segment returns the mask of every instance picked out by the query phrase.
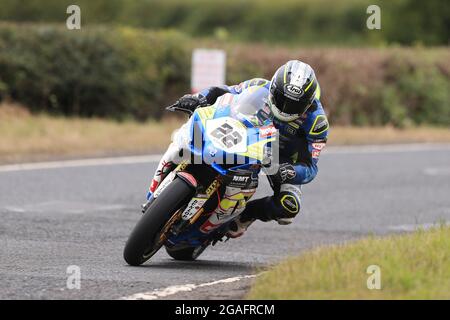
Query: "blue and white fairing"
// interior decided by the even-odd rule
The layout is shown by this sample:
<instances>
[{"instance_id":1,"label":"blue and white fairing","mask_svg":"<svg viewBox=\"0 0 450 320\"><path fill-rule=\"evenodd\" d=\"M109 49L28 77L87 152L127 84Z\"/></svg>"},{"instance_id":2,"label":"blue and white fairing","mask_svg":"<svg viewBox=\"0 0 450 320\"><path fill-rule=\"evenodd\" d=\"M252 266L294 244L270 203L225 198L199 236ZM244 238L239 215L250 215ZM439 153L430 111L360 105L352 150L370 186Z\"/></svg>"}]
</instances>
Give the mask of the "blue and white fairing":
<instances>
[{"instance_id":1,"label":"blue and white fairing","mask_svg":"<svg viewBox=\"0 0 450 320\"><path fill-rule=\"evenodd\" d=\"M266 104L267 89L262 86L243 91L240 95L226 94L219 98L213 106L198 108L190 119L177 134L179 143L181 144L193 154L194 163L203 163L208 164L221 174L225 175L229 171L242 170L259 171L260 166L266 162L271 154L271 148L276 136L276 130L270 119L263 119L259 116L259 112Z\"/></svg>"}]
</instances>

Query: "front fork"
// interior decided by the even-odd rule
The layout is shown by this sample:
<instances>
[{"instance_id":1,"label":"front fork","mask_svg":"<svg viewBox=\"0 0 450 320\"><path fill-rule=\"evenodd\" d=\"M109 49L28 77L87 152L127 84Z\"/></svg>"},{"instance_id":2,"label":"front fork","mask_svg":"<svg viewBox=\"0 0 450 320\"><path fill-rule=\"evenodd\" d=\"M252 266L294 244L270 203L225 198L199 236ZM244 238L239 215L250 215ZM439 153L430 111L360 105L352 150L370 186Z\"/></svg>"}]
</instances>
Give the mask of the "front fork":
<instances>
[{"instance_id":1,"label":"front fork","mask_svg":"<svg viewBox=\"0 0 450 320\"><path fill-rule=\"evenodd\" d=\"M141 204L142 212L143 213L145 213L148 208L149 208L151 204L157 197L174 178L177 173L182 171L185 170L189 163L187 160L184 160L161 181L154 192L152 192L148 191L147 196L147 202L142 205Z\"/></svg>"},{"instance_id":2,"label":"front fork","mask_svg":"<svg viewBox=\"0 0 450 320\"><path fill-rule=\"evenodd\" d=\"M215 178L210 185L206 188L204 193L200 194L196 194L190 201L182 213L180 221L174 227L174 234L177 235L188 226L194 224L205 212L205 205L208 200L215 194L221 185L221 181L217 178Z\"/></svg>"},{"instance_id":3,"label":"front fork","mask_svg":"<svg viewBox=\"0 0 450 320\"><path fill-rule=\"evenodd\" d=\"M212 195L216 193L219 188L222 182L216 177L205 190L205 192L201 194L196 194L191 200L186 207L182 214L182 222L177 229L181 230L184 229L184 226L194 224L197 220L204 212L204 204L210 199ZM153 202L159 195L173 180L177 174L181 174L189 165L189 161L184 160L172 171L170 172L151 195L146 203L142 205L142 213L145 213L150 206ZM180 176L180 178L184 179L183 176Z\"/></svg>"}]
</instances>

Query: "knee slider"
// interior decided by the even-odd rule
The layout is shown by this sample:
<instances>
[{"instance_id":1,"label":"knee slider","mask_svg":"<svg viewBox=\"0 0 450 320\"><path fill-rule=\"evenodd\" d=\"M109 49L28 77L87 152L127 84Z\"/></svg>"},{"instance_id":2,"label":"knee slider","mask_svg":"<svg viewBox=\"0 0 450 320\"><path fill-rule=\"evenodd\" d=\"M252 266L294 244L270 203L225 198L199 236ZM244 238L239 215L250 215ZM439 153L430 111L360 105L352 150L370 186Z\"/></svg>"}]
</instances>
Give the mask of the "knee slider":
<instances>
[{"instance_id":1,"label":"knee slider","mask_svg":"<svg viewBox=\"0 0 450 320\"><path fill-rule=\"evenodd\" d=\"M278 218L292 218L296 216L300 211L300 201L301 191L299 186L292 185L286 184L282 184L280 190L279 197L279 202L282 208L282 213L281 211Z\"/></svg>"}]
</instances>

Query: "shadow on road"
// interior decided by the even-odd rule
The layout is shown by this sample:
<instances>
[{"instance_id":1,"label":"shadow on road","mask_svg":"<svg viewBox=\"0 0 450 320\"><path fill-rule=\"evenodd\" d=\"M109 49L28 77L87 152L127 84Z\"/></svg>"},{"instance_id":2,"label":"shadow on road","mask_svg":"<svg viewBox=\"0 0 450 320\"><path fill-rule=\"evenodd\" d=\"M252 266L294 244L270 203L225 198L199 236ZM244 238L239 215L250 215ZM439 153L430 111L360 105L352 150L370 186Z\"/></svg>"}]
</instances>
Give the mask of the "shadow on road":
<instances>
[{"instance_id":1,"label":"shadow on road","mask_svg":"<svg viewBox=\"0 0 450 320\"><path fill-rule=\"evenodd\" d=\"M203 272L206 270L212 271L216 270L225 271L239 272L246 273L252 273L255 269L264 267L262 264L253 264L251 265L247 263L235 261L202 260L192 261L178 261L170 259L165 259L161 261L151 262L138 267L129 267L132 268L165 269L166 270L171 269L178 270L182 269L184 270L195 271L197 270Z\"/></svg>"}]
</instances>

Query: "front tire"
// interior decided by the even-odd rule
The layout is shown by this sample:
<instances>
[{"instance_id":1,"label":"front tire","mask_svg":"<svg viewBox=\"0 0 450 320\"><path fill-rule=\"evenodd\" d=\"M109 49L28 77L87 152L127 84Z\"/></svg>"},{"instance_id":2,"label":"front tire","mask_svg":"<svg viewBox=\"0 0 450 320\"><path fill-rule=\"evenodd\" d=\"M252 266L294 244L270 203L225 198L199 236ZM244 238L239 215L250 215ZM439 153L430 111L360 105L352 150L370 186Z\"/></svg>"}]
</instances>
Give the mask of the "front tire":
<instances>
[{"instance_id":1,"label":"front tire","mask_svg":"<svg viewBox=\"0 0 450 320\"><path fill-rule=\"evenodd\" d=\"M140 265L149 259L161 248L162 243L158 243L160 234L164 226L177 211L184 206L188 200L194 195L194 189L181 179L175 178L154 201L141 218L134 228L125 246L123 255L125 260L129 265L136 266Z\"/></svg>"}]
</instances>

